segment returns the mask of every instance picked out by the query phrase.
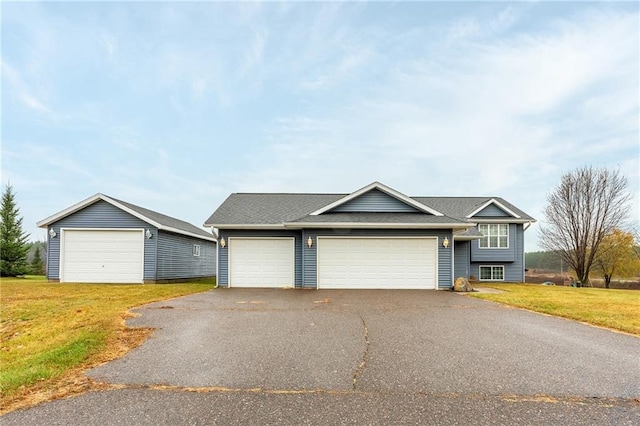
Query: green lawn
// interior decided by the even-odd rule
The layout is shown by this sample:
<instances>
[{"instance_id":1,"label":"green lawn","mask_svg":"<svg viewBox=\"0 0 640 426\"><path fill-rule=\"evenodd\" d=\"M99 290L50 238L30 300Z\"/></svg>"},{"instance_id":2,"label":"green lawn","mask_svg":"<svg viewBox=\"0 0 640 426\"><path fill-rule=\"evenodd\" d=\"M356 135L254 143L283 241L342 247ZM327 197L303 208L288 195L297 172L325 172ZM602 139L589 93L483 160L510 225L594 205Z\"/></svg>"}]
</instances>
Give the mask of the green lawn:
<instances>
[{"instance_id":1,"label":"green lawn","mask_svg":"<svg viewBox=\"0 0 640 426\"><path fill-rule=\"evenodd\" d=\"M567 287L561 286L545 286L537 284L476 284L477 287L488 287L503 290L504 293L495 294L483 293L470 293L474 297L489 300L538 312L576 320L640 336L640 290L623 290Z\"/></svg>"},{"instance_id":2,"label":"green lawn","mask_svg":"<svg viewBox=\"0 0 640 426\"><path fill-rule=\"evenodd\" d=\"M2 278L0 282L1 310L0 333L0 363L2 367L0 377L0 388L3 411L18 399L58 386L60 381L82 369L121 355L147 337L148 330L125 329L124 321L130 308L147 303L212 289L214 285L213 279L208 282L173 284L126 285L98 284L69 284L49 283L41 276L14 279Z\"/></svg>"}]
</instances>

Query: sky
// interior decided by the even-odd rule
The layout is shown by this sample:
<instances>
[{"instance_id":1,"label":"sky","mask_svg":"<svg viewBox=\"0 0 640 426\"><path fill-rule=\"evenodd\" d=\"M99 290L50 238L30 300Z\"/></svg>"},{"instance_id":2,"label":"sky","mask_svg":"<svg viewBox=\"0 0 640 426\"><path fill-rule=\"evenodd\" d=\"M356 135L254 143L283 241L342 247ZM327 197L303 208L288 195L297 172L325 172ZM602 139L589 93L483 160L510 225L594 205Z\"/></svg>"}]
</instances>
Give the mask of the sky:
<instances>
[{"instance_id":1,"label":"sky","mask_svg":"<svg viewBox=\"0 0 640 426\"><path fill-rule=\"evenodd\" d=\"M25 229L32 240L45 240L46 233L35 223L99 192L201 226L230 193L238 192L301 192L350 193L376 180L409 196L500 196L538 220L525 234L525 251L538 251L538 230L549 193L560 183L561 176L585 165L618 170L626 177L633 197L629 219L640 223L640 5L636 2L283 2L84 2L1 2L1 182L13 186Z\"/></svg>"}]
</instances>

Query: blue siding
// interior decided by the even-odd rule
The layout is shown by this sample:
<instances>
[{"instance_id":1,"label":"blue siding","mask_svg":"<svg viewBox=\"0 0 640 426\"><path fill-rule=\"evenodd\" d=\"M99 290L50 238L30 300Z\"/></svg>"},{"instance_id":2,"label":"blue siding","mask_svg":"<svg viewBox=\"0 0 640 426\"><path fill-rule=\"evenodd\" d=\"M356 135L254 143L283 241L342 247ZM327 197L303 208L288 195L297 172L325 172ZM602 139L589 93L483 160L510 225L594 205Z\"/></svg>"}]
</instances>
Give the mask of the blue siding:
<instances>
[{"instance_id":1,"label":"blue siding","mask_svg":"<svg viewBox=\"0 0 640 426\"><path fill-rule=\"evenodd\" d=\"M168 232L160 231L158 235L157 265L157 280L180 279L215 276L215 268L216 248L214 242L208 241ZM193 245L200 245L200 256L193 256Z\"/></svg>"},{"instance_id":2,"label":"blue siding","mask_svg":"<svg viewBox=\"0 0 640 426\"><path fill-rule=\"evenodd\" d=\"M454 243L454 278L462 277L469 278L470 272L470 241L460 241Z\"/></svg>"},{"instance_id":3,"label":"blue siding","mask_svg":"<svg viewBox=\"0 0 640 426\"><path fill-rule=\"evenodd\" d=\"M479 248L479 240L473 240L471 243L471 262L516 262L516 255L519 249L522 250L522 245L518 246L518 241L522 241L522 225L509 224L509 248L495 248L497 249L483 248Z\"/></svg>"},{"instance_id":4,"label":"blue siding","mask_svg":"<svg viewBox=\"0 0 640 426\"><path fill-rule=\"evenodd\" d=\"M513 217L507 213L494 204L490 204L475 215L473 216L476 217Z\"/></svg>"},{"instance_id":5,"label":"blue siding","mask_svg":"<svg viewBox=\"0 0 640 426\"><path fill-rule=\"evenodd\" d=\"M219 237L228 241L229 237L294 237L295 277L295 287L298 288L302 286L302 234L300 231L290 230L219 230ZM225 248L219 247L217 283L220 287L228 287L229 283L228 252L228 245Z\"/></svg>"},{"instance_id":6,"label":"blue siding","mask_svg":"<svg viewBox=\"0 0 640 426\"><path fill-rule=\"evenodd\" d=\"M377 189L373 189L331 210L331 212L407 212L414 213L419 211L413 207Z\"/></svg>"},{"instance_id":7,"label":"blue siding","mask_svg":"<svg viewBox=\"0 0 640 426\"><path fill-rule=\"evenodd\" d=\"M101 200L50 225L47 230L53 228L57 234L54 238L48 237L48 245L47 250L49 254L47 264L47 279L59 279L60 261L60 228L121 228L150 229L153 234L157 236L157 229L143 221L104 201ZM145 261L144 270L144 280L156 280L156 262L155 264L157 238L145 239L144 252Z\"/></svg>"},{"instance_id":8,"label":"blue siding","mask_svg":"<svg viewBox=\"0 0 640 426\"><path fill-rule=\"evenodd\" d=\"M318 236L351 236L355 237L372 236L400 237L411 236L423 236L438 237L438 289L448 289L452 287L452 253L451 246L445 249L442 245L442 240L446 237L452 242L452 230L413 230L409 229L403 230L367 229L341 229L337 230L327 229L308 229L303 232L304 242L310 235L314 242L311 249L305 244L303 247L303 262L304 268L303 287L308 288L317 288L317 253L316 249Z\"/></svg>"},{"instance_id":9,"label":"blue siding","mask_svg":"<svg viewBox=\"0 0 640 426\"><path fill-rule=\"evenodd\" d=\"M501 250L478 249L478 241L472 241L472 261L470 271L471 275L475 275L479 279L479 266L504 266L504 282L524 282L524 229L522 224L510 224L509 231L509 240L511 256L512 261L503 261L498 256L484 255L481 257L474 255L474 249L482 253L484 252L491 253L499 252Z\"/></svg>"}]
</instances>

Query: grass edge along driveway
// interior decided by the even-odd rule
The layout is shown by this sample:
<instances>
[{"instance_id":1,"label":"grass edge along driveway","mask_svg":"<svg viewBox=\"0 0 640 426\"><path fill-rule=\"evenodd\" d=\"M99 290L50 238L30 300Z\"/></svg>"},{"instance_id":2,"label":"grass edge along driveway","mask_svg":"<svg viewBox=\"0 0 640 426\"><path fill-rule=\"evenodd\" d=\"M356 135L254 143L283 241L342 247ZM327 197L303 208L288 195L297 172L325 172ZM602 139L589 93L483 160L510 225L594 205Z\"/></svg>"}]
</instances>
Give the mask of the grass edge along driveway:
<instances>
[{"instance_id":1,"label":"grass edge along driveway","mask_svg":"<svg viewBox=\"0 0 640 426\"><path fill-rule=\"evenodd\" d=\"M502 293L470 293L472 297L493 301L537 312L570 319L635 335L640 337L640 290L626 290L591 288L579 288L560 286L545 286L538 284L515 284L477 283L476 287L487 287L502 290Z\"/></svg>"},{"instance_id":2,"label":"grass edge along driveway","mask_svg":"<svg viewBox=\"0 0 640 426\"><path fill-rule=\"evenodd\" d=\"M213 289L214 280L174 284L138 284L126 285L104 284L68 284L50 283L43 277L0 278L1 309L0 326L0 393L0 414L19 408L86 390L90 385L89 380L80 373L89 368L119 357L143 342L151 331L150 329L125 327L125 319L131 316L129 309L140 305Z\"/></svg>"}]
</instances>

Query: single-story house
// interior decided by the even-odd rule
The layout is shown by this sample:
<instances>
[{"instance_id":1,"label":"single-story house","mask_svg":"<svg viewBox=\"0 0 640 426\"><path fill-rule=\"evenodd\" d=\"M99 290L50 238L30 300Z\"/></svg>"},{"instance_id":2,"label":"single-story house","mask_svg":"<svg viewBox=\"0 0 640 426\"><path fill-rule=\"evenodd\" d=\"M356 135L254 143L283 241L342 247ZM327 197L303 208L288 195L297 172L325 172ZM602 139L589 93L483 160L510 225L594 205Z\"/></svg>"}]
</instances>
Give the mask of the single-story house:
<instances>
[{"instance_id":1,"label":"single-story house","mask_svg":"<svg viewBox=\"0 0 640 426\"><path fill-rule=\"evenodd\" d=\"M225 287L285 287L331 289L369 289L386 288L409 289L450 289L455 278L462 277L491 281L524 282L524 231L536 220L500 197L411 197L375 181L367 186L349 194L287 193L233 193L225 200L206 222L218 234L218 285Z\"/></svg>"},{"instance_id":2,"label":"single-story house","mask_svg":"<svg viewBox=\"0 0 640 426\"><path fill-rule=\"evenodd\" d=\"M216 276L216 240L212 234L191 224L102 194L96 194L37 223L38 227L47 228L47 276L50 281L93 283L148 283L177 281L187 279L211 277Z\"/></svg>"}]
</instances>

